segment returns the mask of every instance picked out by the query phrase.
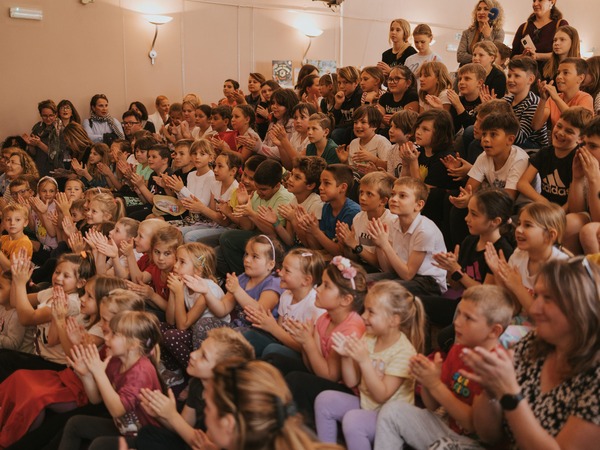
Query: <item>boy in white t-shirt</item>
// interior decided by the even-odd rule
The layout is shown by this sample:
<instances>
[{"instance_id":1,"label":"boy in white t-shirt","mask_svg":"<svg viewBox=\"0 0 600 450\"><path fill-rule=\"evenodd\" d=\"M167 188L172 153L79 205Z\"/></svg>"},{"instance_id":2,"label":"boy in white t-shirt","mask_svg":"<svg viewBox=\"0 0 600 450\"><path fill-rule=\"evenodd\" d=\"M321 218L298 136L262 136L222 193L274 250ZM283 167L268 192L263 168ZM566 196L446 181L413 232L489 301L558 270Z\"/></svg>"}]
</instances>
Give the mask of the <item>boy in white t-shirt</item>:
<instances>
[{"instance_id":1,"label":"boy in white t-shirt","mask_svg":"<svg viewBox=\"0 0 600 450\"><path fill-rule=\"evenodd\" d=\"M383 120L383 115L375 105L363 105L355 110L352 117L354 124L353 128L356 138L349 144L347 153L338 153L339 161L354 166L359 170L367 166L373 165L377 168L387 169L387 159L392 145L386 137L376 134Z\"/></svg>"},{"instance_id":2,"label":"boy in white t-shirt","mask_svg":"<svg viewBox=\"0 0 600 450\"><path fill-rule=\"evenodd\" d=\"M517 187L518 181L527 168L529 158L526 152L513 144L519 128L519 123L514 114L502 114L492 113L485 118L481 124L482 137L481 142L484 152L477 159L468 174L469 180L459 196L449 198L456 208L466 208L471 195L482 187L493 187L505 190L515 200L518 194Z\"/></svg>"}]
</instances>

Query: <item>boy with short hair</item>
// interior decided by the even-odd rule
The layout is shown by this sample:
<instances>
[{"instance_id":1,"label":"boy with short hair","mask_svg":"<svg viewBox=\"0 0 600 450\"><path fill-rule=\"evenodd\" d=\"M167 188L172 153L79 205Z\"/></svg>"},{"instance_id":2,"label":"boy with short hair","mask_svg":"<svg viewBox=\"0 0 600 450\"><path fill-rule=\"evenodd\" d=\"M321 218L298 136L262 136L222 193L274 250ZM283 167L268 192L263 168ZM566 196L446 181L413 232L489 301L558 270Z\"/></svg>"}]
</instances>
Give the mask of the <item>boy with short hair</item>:
<instances>
[{"instance_id":1,"label":"boy with short hair","mask_svg":"<svg viewBox=\"0 0 600 450\"><path fill-rule=\"evenodd\" d=\"M338 157L341 163L346 163L352 166L366 166L370 163L375 165L378 168L387 169L387 159L391 145L388 139L381 135L376 134L383 120L383 116L380 110L374 105L362 105L353 112L352 119L354 123L353 129L356 138L352 140L348 147L347 153L341 150L338 146Z\"/></svg>"},{"instance_id":2,"label":"boy with short hair","mask_svg":"<svg viewBox=\"0 0 600 450\"><path fill-rule=\"evenodd\" d=\"M362 210L354 217L351 228L344 222L338 222L336 228L336 237L341 246L344 255L356 261L365 262L374 268L379 269L379 263L377 257L375 245L367 230L371 219L381 219L390 229L396 218L386 207L395 181L394 177L384 172L378 171L366 175L360 180L359 197L359 204Z\"/></svg>"},{"instance_id":3,"label":"boy with short hair","mask_svg":"<svg viewBox=\"0 0 600 450\"><path fill-rule=\"evenodd\" d=\"M240 218L240 230L229 230L221 234L219 241L221 253L225 260L219 260L220 264L219 270L222 274L235 272L237 274L243 273L243 257L247 240L257 233L264 234L273 239L277 238L275 227L281 223L284 227L287 221L279 214L278 209L279 205L289 204L294 197L282 184L282 166L278 161L271 159L266 159L258 167L254 175L254 182L256 190L248 200L243 202L238 191L238 205L232 213ZM277 221L273 224L260 217L258 210L263 207L277 212Z\"/></svg>"},{"instance_id":4,"label":"boy with short hair","mask_svg":"<svg viewBox=\"0 0 600 450\"><path fill-rule=\"evenodd\" d=\"M533 58L526 56L518 56L511 59L508 64L507 87L509 94L505 96L503 100L507 101L512 107L514 112L520 123L520 128L515 140L515 144L523 148L540 148L548 145L548 140L546 124L544 123L537 129L532 128L532 121L540 100L539 96L535 94L531 91L531 86L535 82L537 74L537 63Z\"/></svg>"},{"instance_id":5,"label":"boy with short hair","mask_svg":"<svg viewBox=\"0 0 600 450\"><path fill-rule=\"evenodd\" d=\"M443 235L433 221L421 214L429 193L429 189L425 183L419 179L408 177L400 177L394 184L389 204L390 212L398 217L390 228L381 218L370 221L367 231L376 247L376 254L380 267L387 272L395 272L400 278L403 285L415 295L439 295L447 291L446 280L446 271L433 264L433 254L446 251Z\"/></svg>"},{"instance_id":6,"label":"boy with short hair","mask_svg":"<svg viewBox=\"0 0 600 450\"><path fill-rule=\"evenodd\" d=\"M332 122L329 116L323 113L317 113L311 115L309 118L309 123L307 135L310 142L306 148L306 156L317 156L322 157L328 164L336 164L340 163L336 150L338 146L329 136L332 128Z\"/></svg>"},{"instance_id":7,"label":"boy with short hair","mask_svg":"<svg viewBox=\"0 0 600 450\"><path fill-rule=\"evenodd\" d=\"M287 246L291 247L298 242L296 237L297 221L296 212L299 207L309 214L314 214L319 221L322 214L323 202L317 193L319 189L320 175L327 165L323 158L315 156L302 156L294 159L293 168L287 182L287 190L294 195L294 199L288 204L281 204L276 212L286 220L285 224L279 221L275 210L263 207L259 208L259 216L273 225L278 236Z\"/></svg>"},{"instance_id":8,"label":"boy with short hair","mask_svg":"<svg viewBox=\"0 0 600 450\"><path fill-rule=\"evenodd\" d=\"M29 215L29 210L23 205L13 203L4 207L2 214L2 223L4 230L9 234L0 236L0 245L1 249L0 256L0 267L3 271L10 270L11 264L11 258L13 254L18 253L21 249L25 249L28 258L32 258L33 248L31 240L24 234L24 230L28 223Z\"/></svg>"},{"instance_id":9,"label":"boy with short hair","mask_svg":"<svg viewBox=\"0 0 600 450\"><path fill-rule=\"evenodd\" d=\"M298 226L297 233L300 240L306 247L316 249L323 249L332 256L336 256L339 252L339 246L336 240L336 223L343 222L350 226L354 218L360 211L360 205L346 197L348 190L352 187L354 180L351 168L344 164L332 164L321 172L319 192L321 200L325 202L320 222L314 213L307 213L301 209L298 210Z\"/></svg>"},{"instance_id":10,"label":"boy with short hair","mask_svg":"<svg viewBox=\"0 0 600 450\"><path fill-rule=\"evenodd\" d=\"M456 332L456 342L443 362L440 354L436 353L433 361L421 354L412 357L410 363L410 373L422 387L421 394L426 410L401 401L389 402L382 407L378 417L374 450L401 448L406 444L414 448L442 448L481 449L485 448L475 439L472 406L482 392L481 387L464 376L461 372L468 370L461 358L461 354L477 347L492 351L499 346L499 338L510 322L513 310L513 305L506 291L499 287L491 285L478 285L465 290L453 321ZM447 414L443 418L434 412L442 406Z\"/></svg>"},{"instance_id":11,"label":"boy with short hair","mask_svg":"<svg viewBox=\"0 0 600 450\"><path fill-rule=\"evenodd\" d=\"M487 76L485 68L481 64L473 63L469 63L459 68L458 75L458 94L449 88L448 93L448 98L451 104L450 112L453 120L455 133L475 123L476 111L477 106L481 104L480 92Z\"/></svg>"},{"instance_id":12,"label":"boy with short hair","mask_svg":"<svg viewBox=\"0 0 600 450\"><path fill-rule=\"evenodd\" d=\"M532 127L536 130L541 128L549 120L552 128L554 127L560 117L561 113L571 106L581 106L589 110L594 114L593 99L589 93L580 90L581 86L584 81L588 71L587 63L582 58L567 58L560 62L555 80L557 86L544 82L540 83L539 88L541 98L532 121Z\"/></svg>"},{"instance_id":13,"label":"boy with short hair","mask_svg":"<svg viewBox=\"0 0 600 450\"><path fill-rule=\"evenodd\" d=\"M519 129L519 124L516 117L511 114L501 114L493 113L484 118L481 124L481 142L484 152L477 159L468 173L469 177L465 190L459 197L451 197L452 203L458 207L465 208L471 193L475 192L481 187L489 186L504 189L514 200L518 195L517 184L527 167L529 157L525 151L513 144Z\"/></svg>"},{"instance_id":14,"label":"boy with short hair","mask_svg":"<svg viewBox=\"0 0 600 450\"><path fill-rule=\"evenodd\" d=\"M211 137L214 138L225 141L231 149L237 149L237 144L235 138L236 133L234 133L229 129L232 117L232 108L227 105L221 105L212 108L211 113L210 122L213 133Z\"/></svg>"},{"instance_id":15,"label":"boy with short hair","mask_svg":"<svg viewBox=\"0 0 600 450\"><path fill-rule=\"evenodd\" d=\"M521 194L536 202L552 202L567 208L568 194L572 178L572 171L573 159L578 146L581 132L593 117L590 111L580 106L575 106L564 111L552 131L552 145L542 149L530 158L529 165L516 186ZM541 179L541 192L537 192L531 184L538 173Z\"/></svg>"}]
</instances>

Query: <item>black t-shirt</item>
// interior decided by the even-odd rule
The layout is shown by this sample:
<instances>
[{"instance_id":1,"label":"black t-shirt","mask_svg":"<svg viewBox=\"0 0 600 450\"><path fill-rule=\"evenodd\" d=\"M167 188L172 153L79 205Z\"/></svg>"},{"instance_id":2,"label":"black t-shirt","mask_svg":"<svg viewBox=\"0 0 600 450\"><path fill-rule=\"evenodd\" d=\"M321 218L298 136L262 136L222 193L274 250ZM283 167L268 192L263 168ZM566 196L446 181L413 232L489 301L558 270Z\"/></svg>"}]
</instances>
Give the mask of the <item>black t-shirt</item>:
<instances>
[{"instance_id":1,"label":"black t-shirt","mask_svg":"<svg viewBox=\"0 0 600 450\"><path fill-rule=\"evenodd\" d=\"M490 93L493 89L497 98L500 99L504 97L506 93L506 76L503 71L493 65L492 71L487 76L484 84L490 89Z\"/></svg>"},{"instance_id":2,"label":"black t-shirt","mask_svg":"<svg viewBox=\"0 0 600 450\"><path fill-rule=\"evenodd\" d=\"M553 147L549 146L541 149L530 158L530 164L537 169L541 179L541 195L552 202L562 206L567 202L568 198L569 187L572 181L572 165L576 150L571 151L568 155L562 158L558 158Z\"/></svg>"},{"instance_id":3,"label":"black t-shirt","mask_svg":"<svg viewBox=\"0 0 600 450\"><path fill-rule=\"evenodd\" d=\"M346 98L339 109L333 109L333 114L336 123L334 128L344 128L353 126L353 122L352 117L355 110L361 106L361 99L363 92L359 85L355 90L351 96Z\"/></svg>"},{"instance_id":4,"label":"black t-shirt","mask_svg":"<svg viewBox=\"0 0 600 450\"><path fill-rule=\"evenodd\" d=\"M427 168L427 174L424 181L427 185L449 190L456 189L458 186L458 182L454 181L448 172L441 160L446 156L453 153L450 151L443 151L436 153L429 157L425 155L425 151L422 147L417 161L422 172L424 167Z\"/></svg>"},{"instance_id":5,"label":"black t-shirt","mask_svg":"<svg viewBox=\"0 0 600 450\"><path fill-rule=\"evenodd\" d=\"M154 195L166 195L166 193L165 189L158 185L154 179L154 177L157 177L158 175L154 170L149 177L147 187L150 192ZM163 173L171 175L173 173L171 168L167 168Z\"/></svg>"},{"instance_id":6,"label":"black t-shirt","mask_svg":"<svg viewBox=\"0 0 600 450\"><path fill-rule=\"evenodd\" d=\"M459 98L465 110L459 115L453 105L450 110L454 124L455 132L457 132L464 128L466 128L469 126L474 125L476 118L476 110L477 106L481 104L481 100L478 96L475 101L469 101L464 97L460 96Z\"/></svg>"},{"instance_id":7,"label":"black t-shirt","mask_svg":"<svg viewBox=\"0 0 600 450\"><path fill-rule=\"evenodd\" d=\"M203 391L204 387L202 383L199 379L195 378L191 378L189 385L189 390L187 399L185 404L190 408L195 410L196 414L196 422L193 428L197 429L206 430L204 411L205 403L203 399Z\"/></svg>"},{"instance_id":8,"label":"black t-shirt","mask_svg":"<svg viewBox=\"0 0 600 450\"><path fill-rule=\"evenodd\" d=\"M468 235L462 242L460 246L458 261L464 272L476 281L483 283L487 274L491 272L485 260L484 254L485 250L477 251L477 244L480 237L477 235ZM502 250L507 261L512 254L514 249L506 237L502 236L499 240L494 243L494 246L497 251Z\"/></svg>"},{"instance_id":9,"label":"black t-shirt","mask_svg":"<svg viewBox=\"0 0 600 450\"><path fill-rule=\"evenodd\" d=\"M384 114L393 114L402 110L403 110L406 105L412 102L418 102L419 100L416 90L408 90L398 102L395 101L392 93L388 92L384 93L379 99L378 103L384 108L385 112Z\"/></svg>"},{"instance_id":10,"label":"black t-shirt","mask_svg":"<svg viewBox=\"0 0 600 450\"><path fill-rule=\"evenodd\" d=\"M394 54L392 48L389 49L382 53L382 61L392 67L400 65L404 65L407 58L412 55L417 53L416 49L412 46L408 46L401 54Z\"/></svg>"}]
</instances>

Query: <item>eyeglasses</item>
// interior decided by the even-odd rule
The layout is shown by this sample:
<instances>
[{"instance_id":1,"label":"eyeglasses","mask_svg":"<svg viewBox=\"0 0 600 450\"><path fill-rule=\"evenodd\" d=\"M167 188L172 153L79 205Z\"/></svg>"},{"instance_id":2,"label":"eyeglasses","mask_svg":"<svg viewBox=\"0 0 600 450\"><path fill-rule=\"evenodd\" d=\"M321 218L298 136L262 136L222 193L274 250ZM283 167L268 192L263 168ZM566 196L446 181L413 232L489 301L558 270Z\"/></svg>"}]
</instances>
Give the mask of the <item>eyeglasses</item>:
<instances>
[{"instance_id":1,"label":"eyeglasses","mask_svg":"<svg viewBox=\"0 0 600 450\"><path fill-rule=\"evenodd\" d=\"M395 84L399 82L401 80L406 80L406 78L400 77L391 77L389 78L388 79L388 85L389 83L393 83Z\"/></svg>"},{"instance_id":2,"label":"eyeglasses","mask_svg":"<svg viewBox=\"0 0 600 450\"><path fill-rule=\"evenodd\" d=\"M44 119L48 119L53 118L57 115L55 114L45 114L43 115L40 116Z\"/></svg>"},{"instance_id":3,"label":"eyeglasses","mask_svg":"<svg viewBox=\"0 0 600 450\"><path fill-rule=\"evenodd\" d=\"M72 109L71 106L67 105L64 105L60 107L60 110L70 110Z\"/></svg>"},{"instance_id":4,"label":"eyeglasses","mask_svg":"<svg viewBox=\"0 0 600 450\"><path fill-rule=\"evenodd\" d=\"M15 162L15 161L8 160L6 164L18 166L22 166L23 165L19 162Z\"/></svg>"},{"instance_id":5,"label":"eyeglasses","mask_svg":"<svg viewBox=\"0 0 600 450\"><path fill-rule=\"evenodd\" d=\"M121 122L121 124L123 127L137 125L135 124L140 124L139 120L134 122Z\"/></svg>"},{"instance_id":6,"label":"eyeglasses","mask_svg":"<svg viewBox=\"0 0 600 450\"><path fill-rule=\"evenodd\" d=\"M14 198L19 197L17 196L22 195L28 192L30 190L26 188L18 191L11 191L11 196Z\"/></svg>"}]
</instances>

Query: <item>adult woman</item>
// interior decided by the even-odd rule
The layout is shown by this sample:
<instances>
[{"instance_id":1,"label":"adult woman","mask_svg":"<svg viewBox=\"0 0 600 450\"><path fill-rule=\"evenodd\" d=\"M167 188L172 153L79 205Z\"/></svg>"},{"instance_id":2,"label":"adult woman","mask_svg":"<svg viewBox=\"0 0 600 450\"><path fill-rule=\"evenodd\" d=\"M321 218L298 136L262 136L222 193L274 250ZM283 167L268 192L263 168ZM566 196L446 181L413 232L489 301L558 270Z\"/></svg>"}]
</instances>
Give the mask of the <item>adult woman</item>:
<instances>
[{"instance_id":1,"label":"adult woman","mask_svg":"<svg viewBox=\"0 0 600 450\"><path fill-rule=\"evenodd\" d=\"M469 28L463 31L457 52L457 61L461 66L472 62L474 45L483 40L492 41L503 41L505 34L503 29L504 15L503 9L499 2L495 0L479 0L472 13L472 23ZM498 16L492 21L488 18L492 8L498 9Z\"/></svg>"},{"instance_id":2,"label":"adult woman","mask_svg":"<svg viewBox=\"0 0 600 450\"><path fill-rule=\"evenodd\" d=\"M124 135L122 127L119 121L110 115L108 109L108 98L103 94L95 94L90 101L90 118L83 122L83 126L90 139L94 142L103 142L109 145L116 139L124 139Z\"/></svg>"},{"instance_id":3,"label":"adult woman","mask_svg":"<svg viewBox=\"0 0 600 450\"><path fill-rule=\"evenodd\" d=\"M71 101L63 99L58 103L58 117L55 123L55 133L58 139L53 139L48 154L53 170L63 168L70 163L71 158L70 151L64 139L64 130L67 125L72 122L81 124L81 118Z\"/></svg>"},{"instance_id":4,"label":"adult woman","mask_svg":"<svg viewBox=\"0 0 600 450\"><path fill-rule=\"evenodd\" d=\"M390 24L388 41L389 41L393 47L382 53L382 60L377 63L377 67L382 70L385 76L387 77L394 66L400 65L404 65L406 58L418 52L410 45L409 40L411 33L411 28L409 22L404 19L394 19Z\"/></svg>"},{"instance_id":5,"label":"adult woman","mask_svg":"<svg viewBox=\"0 0 600 450\"><path fill-rule=\"evenodd\" d=\"M564 261L555 260L550 262L540 271L534 287L535 297L529 313L536 324L536 329L521 340L515 348L514 365L508 352L501 350L490 352L477 348L463 353L463 360L473 370L462 374L484 387L484 393L474 405L473 417L477 435L487 442L493 442L508 434L513 448L527 449L592 448L600 438L600 415L598 415L600 382L600 268L582 257ZM490 398L496 398L500 402L491 402Z\"/></svg>"},{"instance_id":6,"label":"adult woman","mask_svg":"<svg viewBox=\"0 0 600 450\"><path fill-rule=\"evenodd\" d=\"M10 156L6 164L6 169L5 173L6 181L9 183L20 176L25 176L29 179L38 180L40 176L34 160L23 150L16 148L9 148L10 152ZM10 190L8 188L4 191L3 198L7 203L13 200L10 194Z\"/></svg>"},{"instance_id":7,"label":"adult woman","mask_svg":"<svg viewBox=\"0 0 600 450\"><path fill-rule=\"evenodd\" d=\"M138 101L133 101L129 106L129 110L133 110L139 114L141 118L141 127L146 130L152 133L156 133L156 129L154 123L148 121L148 113L147 109L144 104Z\"/></svg>"},{"instance_id":8,"label":"adult woman","mask_svg":"<svg viewBox=\"0 0 600 450\"><path fill-rule=\"evenodd\" d=\"M302 428L302 422L294 406L291 394L280 373L274 367L263 361L252 361L242 364L230 361L219 365L214 370L214 379L206 383L204 395L205 403L205 418L208 438L220 449L265 449L290 450L340 448L333 445L314 442Z\"/></svg>"},{"instance_id":9,"label":"adult woman","mask_svg":"<svg viewBox=\"0 0 600 450\"><path fill-rule=\"evenodd\" d=\"M91 148L94 143L88 136L88 135L82 126L75 122L71 122L64 129L63 134L67 148L70 152L72 157L78 159L81 163L86 163ZM69 169L71 164L67 164L65 168Z\"/></svg>"},{"instance_id":10,"label":"adult woman","mask_svg":"<svg viewBox=\"0 0 600 450\"><path fill-rule=\"evenodd\" d=\"M156 97L155 104L156 112L148 117L148 121L154 124L156 130L160 130L168 120L168 115L170 104L169 100L165 95L160 95Z\"/></svg>"},{"instance_id":11,"label":"adult woman","mask_svg":"<svg viewBox=\"0 0 600 450\"><path fill-rule=\"evenodd\" d=\"M524 54L533 57L538 63L539 72L543 73L543 68L547 60L551 57L554 34L560 26L568 25L568 22L562 18L562 14L555 6L557 0L533 0L533 12L529 17L526 22L519 27L515 35L512 46L512 56ZM527 35L536 48L523 45L522 40Z\"/></svg>"},{"instance_id":12,"label":"adult woman","mask_svg":"<svg viewBox=\"0 0 600 450\"><path fill-rule=\"evenodd\" d=\"M52 141L56 140L57 136L55 132L55 121L57 117L57 108L55 103L51 100L44 100L38 104L38 110L42 121L37 122L32 128L31 134L23 134L22 136L28 145L28 150L34 159L37 166L38 170L43 176L47 175L52 168L48 155L50 146L53 145Z\"/></svg>"}]
</instances>

